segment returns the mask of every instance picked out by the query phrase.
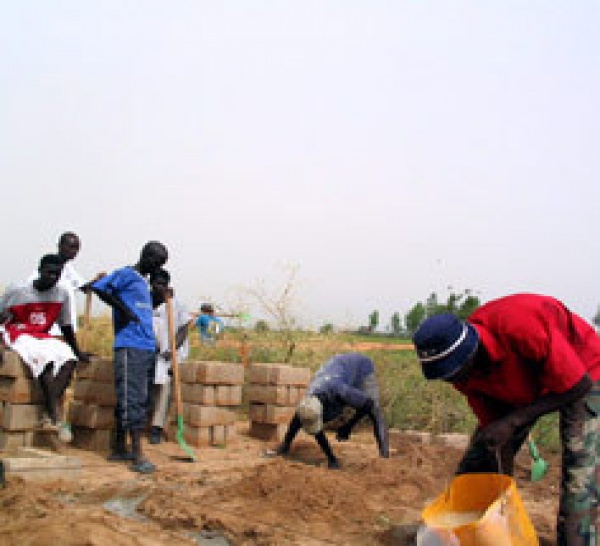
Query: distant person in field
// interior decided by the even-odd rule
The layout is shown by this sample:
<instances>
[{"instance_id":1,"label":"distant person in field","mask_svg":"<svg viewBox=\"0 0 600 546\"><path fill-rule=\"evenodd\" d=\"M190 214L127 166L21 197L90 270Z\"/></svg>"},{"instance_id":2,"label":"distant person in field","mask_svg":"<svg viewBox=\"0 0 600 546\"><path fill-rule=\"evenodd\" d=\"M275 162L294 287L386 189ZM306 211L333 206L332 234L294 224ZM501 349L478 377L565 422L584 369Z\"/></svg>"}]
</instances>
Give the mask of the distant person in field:
<instances>
[{"instance_id":1,"label":"distant person in field","mask_svg":"<svg viewBox=\"0 0 600 546\"><path fill-rule=\"evenodd\" d=\"M202 344L214 345L219 338L221 337L224 330L224 324L222 320L215 315L215 311L213 305L208 303L201 304L200 314L196 320L196 326L198 329L200 340Z\"/></svg>"},{"instance_id":2,"label":"distant person in field","mask_svg":"<svg viewBox=\"0 0 600 546\"><path fill-rule=\"evenodd\" d=\"M89 362L89 356L79 350L71 320L69 292L58 283L64 266L63 258L55 254L46 254L39 261L38 276L32 281L7 289L0 302L0 329L4 343L10 348L18 353L31 370L33 376L39 380L44 397L44 414L41 425L43 429L57 432L61 441L70 442L72 438L69 426L58 421L58 402L70 383L77 361ZM51 336L49 332L54 323L58 323L64 341Z\"/></svg>"},{"instance_id":3,"label":"distant person in field","mask_svg":"<svg viewBox=\"0 0 600 546\"><path fill-rule=\"evenodd\" d=\"M150 277L153 311L153 322L157 354L153 385L153 403L151 421L151 428L149 442L153 444L159 444L163 437L163 432L167 419L171 396L171 363L172 357L170 347L166 300L166 292L173 290L169 288L170 274L166 270L161 268L153 272ZM175 342L177 349L177 362L181 363L187 359L189 352L188 334L189 326L193 319L184 304L176 298L172 298L172 302L175 333Z\"/></svg>"},{"instance_id":4,"label":"distant person in field","mask_svg":"<svg viewBox=\"0 0 600 546\"><path fill-rule=\"evenodd\" d=\"M456 473L501 472L512 475L515 456L539 417L559 411L562 449L562 476L557 528L557 545L562 546L597 546L600 519L600 338L589 324L554 298L531 294L517 294L491 301L473 312L465 322L450 314L435 315L425 320L414 334L413 340L425 377L431 380L440 379L449 383L466 397L479 422Z\"/></svg>"},{"instance_id":5,"label":"distant person in field","mask_svg":"<svg viewBox=\"0 0 600 546\"><path fill-rule=\"evenodd\" d=\"M326 456L329 468L336 469L340 468L340 464L333 452L324 432L324 428L336 430L336 437L339 442L349 440L353 427L366 416L371 420L375 437L381 457L389 458L388 433L379 402L379 391L375 375L375 369L372 360L359 353L347 353L334 356L317 371L306 392L304 400L300 402L283 441L275 450L265 452L267 456L285 455L289 454L292 442L300 429L313 436ZM354 410L353 416L343 424L338 425L337 421L342 418L347 408Z\"/></svg>"},{"instance_id":6,"label":"distant person in field","mask_svg":"<svg viewBox=\"0 0 600 546\"><path fill-rule=\"evenodd\" d=\"M143 457L141 442L142 435L146 425L150 395L148 386L152 383L155 365L156 345L153 328L153 311L152 300L146 277L152 274L164 265L169 257L166 247L161 242L151 241L144 245L137 265L122 267L85 287L96 293L100 299L113 308L114 346L114 368L117 403L115 411L116 425L116 437L114 449L109 459L113 461L132 461L131 470L141 473L152 473L156 467ZM131 439L131 452L127 447L127 432Z\"/></svg>"}]
</instances>

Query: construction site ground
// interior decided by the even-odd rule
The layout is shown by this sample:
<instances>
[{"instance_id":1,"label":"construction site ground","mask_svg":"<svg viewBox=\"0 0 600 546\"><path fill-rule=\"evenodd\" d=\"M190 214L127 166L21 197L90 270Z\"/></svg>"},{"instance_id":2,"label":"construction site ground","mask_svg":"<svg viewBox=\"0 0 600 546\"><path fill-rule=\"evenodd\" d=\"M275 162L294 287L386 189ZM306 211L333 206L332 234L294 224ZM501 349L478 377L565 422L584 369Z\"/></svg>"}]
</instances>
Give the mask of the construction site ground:
<instances>
[{"instance_id":1,"label":"construction site ground","mask_svg":"<svg viewBox=\"0 0 600 546\"><path fill-rule=\"evenodd\" d=\"M0 490L0 545L29 546L80 546L239 545L282 546L370 545L395 546L414 544L414 534L408 531L418 523L423 506L442 491L451 477L462 450L445 444L423 444L417 438L400 435L389 459L379 459L371 433L367 430L358 432L347 443L332 443L343 465L341 470L328 470L324 465L324 458L312 438L299 437L289 459L265 459L262 455L265 448L273 445L248 437L248 424L239 421L237 438L227 446L197 449L198 462L188 462L178 443L170 442L146 447L147 456L159 467L154 474L147 476L135 474L124 464L110 463L100 454L69 448L64 451L83 460L80 479L43 482L8 477L6 487ZM559 457L544 454L550 463L550 472L541 482L532 483L529 479L530 460L525 452L519 455L516 475L520 491L543 546L554 545L554 528L559 470Z\"/></svg>"}]
</instances>

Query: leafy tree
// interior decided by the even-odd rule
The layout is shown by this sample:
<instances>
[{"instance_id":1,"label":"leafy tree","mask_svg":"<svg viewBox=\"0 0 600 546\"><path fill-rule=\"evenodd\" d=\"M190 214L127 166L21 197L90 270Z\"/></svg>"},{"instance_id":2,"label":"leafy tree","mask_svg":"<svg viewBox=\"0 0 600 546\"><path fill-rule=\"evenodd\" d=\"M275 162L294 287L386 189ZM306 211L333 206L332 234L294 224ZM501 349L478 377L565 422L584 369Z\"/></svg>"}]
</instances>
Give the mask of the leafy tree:
<instances>
[{"instance_id":1,"label":"leafy tree","mask_svg":"<svg viewBox=\"0 0 600 546\"><path fill-rule=\"evenodd\" d=\"M379 312L378 310L374 310L369 316L369 331L372 332L376 330L379 323Z\"/></svg>"},{"instance_id":2,"label":"leafy tree","mask_svg":"<svg viewBox=\"0 0 600 546\"><path fill-rule=\"evenodd\" d=\"M406 314L405 319L406 329L410 336L416 331L421 322L426 318L427 312L425 306L420 302L419 302L413 306L410 311Z\"/></svg>"},{"instance_id":3,"label":"leafy tree","mask_svg":"<svg viewBox=\"0 0 600 546\"><path fill-rule=\"evenodd\" d=\"M600 306L599 306L595 315L592 320L592 322L596 328L600 330Z\"/></svg>"},{"instance_id":4,"label":"leafy tree","mask_svg":"<svg viewBox=\"0 0 600 546\"><path fill-rule=\"evenodd\" d=\"M426 316L429 317L439 313L448 312L448 304L440 304L439 302L437 293L433 292L429 296L426 301L425 307L426 311ZM453 300L450 300L449 304L454 305Z\"/></svg>"},{"instance_id":5,"label":"leafy tree","mask_svg":"<svg viewBox=\"0 0 600 546\"><path fill-rule=\"evenodd\" d=\"M437 293L431 293L424 304L420 302L413 307L405 317L406 328L409 334L414 333L423 319L441 313L452 313L464 320L482 304L479 299L470 289L466 289L461 292L451 292L448 297L445 303L440 303ZM600 309L599 307L598 315L599 325L600 323Z\"/></svg>"},{"instance_id":6,"label":"leafy tree","mask_svg":"<svg viewBox=\"0 0 600 546\"><path fill-rule=\"evenodd\" d=\"M478 297L469 294L460 305L460 306L456 313L461 319L465 319L481 305L481 303Z\"/></svg>"},{"instance_id":7,"label":"leafy tree","mask_svg":"<svg viewBox=\"0 0 600 546\"><path fill-rule=\"evenodd\" d=\"M392 316L390 322L390 329L393 335L397 336L401 335L402 331L402 321L399 313L395 312Z\"/></svg>"},{"instance_id":8,"label":"leafy tree","mask_svg":"<svg viewBox=\"0 0 600 546\"><path fill-rule=\"evenodd\" d=\"M334 325L331 323L327 323L323 325L322 325L319 330L320 333L326 335L333 333L334 329Z\"/></svg>"},{"instance_id":9,"label":"leafy tree","mask_svg":"<svg viewBox=\"0 0 600 546\"><path fill-rule=\"evenodd\" d=\"M268 324L267 321L261 319L256 322L254 328L255 331L260 333L264 333L269 331L270 329Z\"/></svg>"}]
</instances>

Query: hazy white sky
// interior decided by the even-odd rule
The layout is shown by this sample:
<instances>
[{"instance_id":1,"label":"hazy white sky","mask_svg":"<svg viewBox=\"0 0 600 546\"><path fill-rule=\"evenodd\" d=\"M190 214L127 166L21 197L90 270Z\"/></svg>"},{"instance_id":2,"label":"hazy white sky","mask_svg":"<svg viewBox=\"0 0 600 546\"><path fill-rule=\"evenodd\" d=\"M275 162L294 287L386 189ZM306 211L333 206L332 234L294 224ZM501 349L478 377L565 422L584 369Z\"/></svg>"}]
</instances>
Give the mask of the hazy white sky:
<instances>
[{"instance_id":1,"label":"hazy white sky","mask_svg":"<svg viewBox=\"0 0 600 546\"><path fill-rule=\"evenodd\" d=\"M152 238L166 242L172 255L168 265L179 295L194 307L207 298L226 305L235 287L251 285L258 279L281 283L281 264L298 265L300 314L312 323L365 324L372 309L379 309L384 324L395 310L403 313L434 290L445 296L448 287L476 289L484 301L516 291L542 292L558 297L589 320L600 302L600 259L597 248L600 195L600 3L596 1L385 1L381 0L223 1L71 1L3 2L0 22L0 175L3 191L3 262L0 284L27 277L43 253L54 250L58 234L71 229L81 236L84 246L74 265L85 275L136 262L141 245Z\"/></svg>"}]
</instances>

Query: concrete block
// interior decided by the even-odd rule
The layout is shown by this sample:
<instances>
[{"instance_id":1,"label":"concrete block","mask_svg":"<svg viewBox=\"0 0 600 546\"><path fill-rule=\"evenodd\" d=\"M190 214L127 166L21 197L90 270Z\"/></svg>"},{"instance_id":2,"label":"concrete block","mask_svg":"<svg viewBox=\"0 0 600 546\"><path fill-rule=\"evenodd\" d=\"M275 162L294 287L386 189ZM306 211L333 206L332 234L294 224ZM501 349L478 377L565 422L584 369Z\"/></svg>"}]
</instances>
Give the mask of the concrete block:
<instances>
[{"instance_id":1,"label":"concrete block","mask_svg":"<svg viewBox=\"0 0 600 546\"><path fill-rule=\"evenodd\" d=\"M244 376L245 370L243 365L238 363L210 362L188 362L189 370L186 374L187 382L209 385L240 385L244 383Z\"/></svg>"},{"instance_id":2,"label":"concrete block","mask_svg":"<svg viewBox=\"0 0 600 546\"><path fill-rule=\"evenodd\" d=\"M266 404L250 403L248 411L249 420L252 422L264 423L266 418Z\"/></svg>"},{"instance_id":3,"label":"concrete block","mask_svg":"<svg viewBox=\"0 0 600 546\"><path fill-rule=\"evenodd\" d=\"M290 422L294 415L296 408L295 406L288 407L282 406L277 406L268 404L266 407L266 418L265 422L273 424L287 424Z\"/></svg>"},{"instance_id":4,"label":"concrete block","mask_svg":"<svg viewBox=\"0 0 600 546\"><path fill-rule=\"evenodd\" d=\"M289 388L285 386L258 384L250 384L248 388L248 399L250 402L266 404L284 405L288 405L289 397Z\"/></svg>"},{"instance_id":5,"label":"concrete block","mask_svg":"<svg viewBox=\"0 0 600 546\"><path fill-rule=\"evenodd\" d=\"M450 447L462 450L466 450L468 446L470 441L470 437L468 434L460 433L445 433L437 436L438 440L444 444Z\"/></svg>"},{"instance_id":6,"label":"concrete block","mask_svg":"<svg viewBox=\"0 0 600 546\"><path fill-rule=\"evenodd\" d=\"M43 395L39 383L36 379L30 379L22 376L18 377L6 377L0 376L0 401L8 402L16 404L38 404L43 402Z\"/></svg>"},{"instance_id":7,"label":"concrete block","mask_svg":"<svg viewBox=\"0 0 600 546\"><path fill-rule=\"evenodd\" d=\"M188 383L183 383L181 386L182 401L186 403L204 405L210 406L215 405L215 386L209 385L194 384Z\"/></svg>"},{"instance_id":8,"label":"concrete block","mask_svg":"<svg viewBox=\"0 0 600 546\"><path fill-rule=\"evenodd\" d=\"M287 424L292 418L296 408L295 407L282 406L278 406L270 404L251 404L249 410L249 415L250 421L255 422L273 424Z\"/></svg>"},{"instance_id":9,"label":"concrete block","mask_svg":"<svg viewBox=\"0 0 600 546\"><path fill-rule=\"evenodd\" d=\"M226 443L229 444L233 442L237 439L237 432L235 424L230 424L232 425L226 425L225 428Z\"/></svg>"},{"instance_id":10,"label":"concrete block","mask_svg":"<svg viewBox=\"0 0 600 546\"><path fill-rule=\"evenodd\" d=\"M81 472L81 461L78 457L59 455L38 449L25 447L18 449L15 457L7 457L3 458L3 463L7 479L18 477L29 480L79 479Z\"/></svg>"},{"instance_id":11,"label":"concrete block","mask_svg":"<svg viewBox=\"0 0 600 546\"><path fill-rule=\"evenodd\" d=\"M52 443L50 440L51 433L44 433L31 430L27 431L12 431L0 430L0 450L7 451L13 451L21 447L31 447L35 446L40 447L53 447Z\"/></svg>"},{"instance_id":12,"label":"concrete block","mask_svg":"<svg viewBox=\"0 0 600 546\"><path fill-rule=\"evenodd\" d=\"M9 431L24 431L33 429L39 426L42 415L42 406L29 404L13 404L5 402L1 404L0 416L2 428Z\"/></svg>"},{"instance_id":13,"label":"concrete block","mask_svg":"<svg viewBox=\"0 0 600 546\"><path fill-rule=\"evenodd\" d=\"M110 383L100 383L90 379L81 379L76 381L74 389L74 400L81 401L90 404L95 404L101 406L115 406L117 401L114 385Z\"/></svg>"},{"instance_id":14,"label":"concrete block","mask_svg":"<svg viewBox=\"0 0 600 546\"><path fill-rule=\"evenodd\" d=\"M209 427L186 427L184 430L184 439L187 444L194 447L206 447L210 445L211 439L211 432Z\"/></svg>"},{"instance_id":15,"label":"concrete block","mask_svg":"<svg viewBox=\"0 0 600 546\"><path fill-rule=\"evenodd\" d=\"M94 429L78 426L72 426L73 438L72 446L82 449L102 453L107 453L111 451L113 440L113 431L106 429Z\"/></svg>"},{"instance_id":16,"label":"concrete block","mask_svg":"<svg viewBox=\"0 0 600 546\"><path fill-rule=\"evenodd\" d=\"M306 388L293 386L277 385L267 385L251 384L248 388L248 401L254 402L284 406L296 406L302 399Z\"/></svg>"},{"instance_id":17,"label":"concrete block","mask_svg":"<svg viewBox=\"0 0 600 546\"><path fill-rule=\"evenodd\" d=\"M282 441L288 428L287 425L281 424L269 424L265 423L251 422L249 431L249 435L254 438L266 441Z\"/></svg>"},{"instance_id":18,"label":"concrete block","mask_svg":"<svg viewBox=\"0 0 600 546\"><path fill-rule=\"evenodd\" d=\"M276 365L273 369L273 374L269 381L273 384L282 385L291 385L305 387L309 384L311 377L311 369L286 365Z\"/></svg>"},{"instance_id":19,"label":"concrete block","mask_svg":"<svg viewBox=\"0 0 600 546\"><path fill-rule=\"evenodd\" d=\"M389 429L389 444L390 448L399 449L404 441L418 442L425 444L441 445L462 450L466 449L470 440L470 436L466 434L460 433L433 434L429 432L412 430L407 430Z\"/></svg>"},{"instance_id":20,"label":"concrete block","mask_svg":"<svg viewBox=\"0 0 600 546\"><path fill-rule=\"evenodd\" d=\"M211 406L203 406L191 404L183 404L183 413L186 426L189 425L195 427L208 427L216 425L228 425L234 423L236 418L235 412L223 408Z\"/></svg>"},{"instance_id":21,"label":"concrete block","mask_svg":"<svg viewBox=\"0 0 600 546\"><path fill-rule=\"evenodd\" d=\"M32 446L33 444L33 438L34 434L33 431L12 431L0 430L0 450L7 451L13 451L21 447Z\"/></svg>"},{"instance_id":22,"label":"concrete block","mask_svg":"<svg viewBox=\"0 0 600 546\"><path fill-rule=\"evenodd\" d=\"M16 352L11 350L0 350L0 376L11 377L20 377L33 378L29 366L24 363Z\"/></svg>"},{"instance_id":23,"label":"concrete block","mask_svg":"<svg viewBox=\"0 0 600 546\"><path fill-rule=\"evenodd\" d=\"M304 387L290 386L288 393L288 405L293 406L297 406L300 401L305 397L306 388Z\"/></svg>"},{"instance_id":24,"label":"concrete block","mask_svg":"<svg viewBox=\"0 0 600 546\"><path fill-rule=\"evenodd\" d=\"M88 379L101 383L109 383L114 384L114 366L112 360L96 358L93 357L90 363L78 363L76 370L76 376L77 380Z\"/></svg>"},{"instance_id":25,"label":"concrete block","mask_svg":"<svg viewBox=\"0 0 600 546\"><path fill-rule=\"evenodd\" d=\"M89 404L76 401L70 405L68 419L71 424L76 426L80 426L92 429L111 429L115 426L114 407L110 406L101 406L94 404Z\"/></svg>"},{"instance_id":26,"label":"concrete block","mask_svg":"<svg viewBox=\"0 0 600 546\"><path fill-rule=\"evenodd\" d=\"M311 373L310 369L283 364L275 364L255 363L250 366L249 371L249 381L251 384L274 385L289 385L305 387L309 384L311 377Z\"/></svg>"},{"instance_id":27,"label":"concrete block","mask_svg":"<svg viewBox=\"0 0 600 546\"><path fill-rule=\"evenodd\" d=\"M210 443L214 446L219 446L226 445L226 427L223 425L217 425L210 427L211 433L211 439Z\"/></svg>"},{"instance_id":28,"label":"concrete block","mask_svg":"<svg viewBox=\"0 0 600 546\"><path fill-rule=\"evenodd\" d=\"M242 402L242 385L220 385L215 387L216 396L215 397L215 404L219 406L239 406Z\"/></svg>"},{"instance_id":29,"label":"concrete block","mask_svg":"<svg viewBox=\"0 0 600 546\"><path fill-rule=\"evenodd\" d=\"M266 385L270 384L270 381L272 365L263 363L252 363L249 368L249 377L248 379L250 384Z\"/></svg>"},{"instance_id":30,"label":"concrete block","mask_svg":"<svg viewBox=\"0 0 600 546\"><path fill-rule=\"evenodd\" d=\"M185 361L185 362L179 364L179 375L181 383L196 383L196 367L198 362Z\"/></svg>"}]
</instances>

